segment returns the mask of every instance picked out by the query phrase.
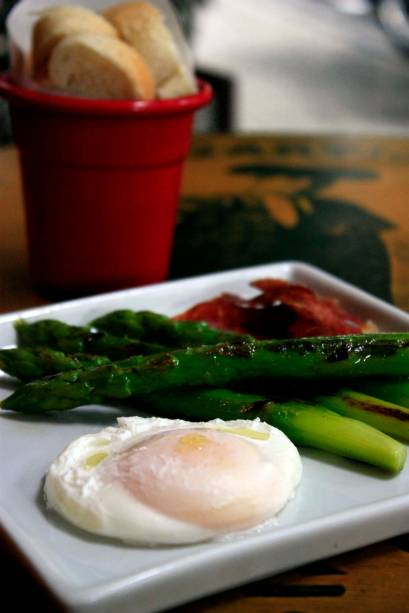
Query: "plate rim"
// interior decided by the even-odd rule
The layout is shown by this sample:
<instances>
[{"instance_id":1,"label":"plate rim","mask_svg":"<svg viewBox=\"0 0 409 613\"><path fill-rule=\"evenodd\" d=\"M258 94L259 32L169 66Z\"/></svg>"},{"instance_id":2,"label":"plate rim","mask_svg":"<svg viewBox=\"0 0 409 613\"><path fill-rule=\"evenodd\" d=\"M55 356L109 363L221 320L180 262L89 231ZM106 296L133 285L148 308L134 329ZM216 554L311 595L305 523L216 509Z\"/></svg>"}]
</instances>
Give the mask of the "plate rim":
<instances>
[{"instance_id":1,"label":"plate rim","mask_svg":"<svg viewBox=\"0 0 409 613\"><path fill-rule=\"evenodd\" d=\"M56 312L85 304L97 304L102 301L115 297L137 296L146 292L157 292L166 287L179 287L185 284L196 283L206 279L215 281L224 277L237 276L249 273L253 270L264 268L279 267L286 267L297 271L311 273L327 282L337 283L346 292L353 292L359 299L363 299L382 309L386 308L393 315L399 316L407 315L409 320L409 314L395 305L389 303L345 280L312 264L298 260L285 260L231 269L170 280L143 286L139 286L81 297L29 308L16 310L0 314L0 324L9 323L20 317L36 317L46 313Z\"/></svg>"}]
</instances>

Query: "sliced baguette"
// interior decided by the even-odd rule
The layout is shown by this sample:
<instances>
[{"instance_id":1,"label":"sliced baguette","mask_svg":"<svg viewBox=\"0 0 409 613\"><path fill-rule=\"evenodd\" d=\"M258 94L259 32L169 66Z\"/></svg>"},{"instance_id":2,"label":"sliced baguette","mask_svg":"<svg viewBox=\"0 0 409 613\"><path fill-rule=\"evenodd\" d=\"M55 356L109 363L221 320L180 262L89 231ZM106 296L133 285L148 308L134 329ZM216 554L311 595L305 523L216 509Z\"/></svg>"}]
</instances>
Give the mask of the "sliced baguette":
<instances>
[{"instance_id":1,"label":"sliced baguette","mask_svg":"<svg viewBox=\"0 0 409 613\"><path fill-rule=\"evenodd\" d=\"M47 79L47 67L49 59L54 48L65 36L74 33L87 31L106 35L115 38L119 37L115 28L102 16L90 10L80 6L68 5L60 5L51 7L40 12L37 20L34 25L32 33L33 75L36 80Z\"/></svg>"},{"instance_id":2,"label":"sliced baguette","mask_svg":"<svg viewBox=\"0 0 409 613\"><path fill-rule=\"evenodd\" d=\"M197 88L192 76L188 70L181 65L167 80L157 87L157 97L160 99L168 99L180 97L195 93L197 92Z\"/></svg>"},{"instance_id":3,"label":"sliced baguette","mask_svg":"<svg viewBox=\"0 0 409 613\"><path fill-rule=\"evenodd\" d=\"M165 24L162 13L154 6L146 2L132 2L113 6L102 13L117 30L122 38L142 55L152 72L158 91L165 91L166 95L160 97L173 97L191 94L196 92L196 84L188 68L184 66L181 56L170 31Z\"/></svg>"},{"instance_id":4,"label":"sliced baguette","mask_svg":"<svg viewBox=\"0 0 409 613\"><path fill-rule=\"evenodd\" d=\"M106 35L87 32L82 32L65 36L52 51L49 63L49 77L51 86L56 87L65 92L89 98L112 99L136 99L149 100L155 96L154 82L150 71L141 57L133 48L121 41Z\"/></svg>"}]
</instances>

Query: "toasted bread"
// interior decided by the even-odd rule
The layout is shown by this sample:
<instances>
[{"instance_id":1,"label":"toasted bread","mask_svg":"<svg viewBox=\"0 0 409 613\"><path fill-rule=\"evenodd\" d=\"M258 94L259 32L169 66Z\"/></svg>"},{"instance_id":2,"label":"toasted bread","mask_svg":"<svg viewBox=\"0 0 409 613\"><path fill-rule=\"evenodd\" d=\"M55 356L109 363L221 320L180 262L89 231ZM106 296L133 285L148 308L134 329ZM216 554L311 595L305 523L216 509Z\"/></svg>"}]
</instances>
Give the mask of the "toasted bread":
<instances>
[{"instance_id":1,"label":"toasted bread","mask_svg":"<svg viewBox=\"0 0 409 613\"><path fill-rule=\"evenodd\" d=\"M49 59L54 48L65 36L73 33L86 31L103 34L110 37L115 38L119 37L115 28L102 16L88 9L75 5L61 5L51 7L40 12L37 20L34 25L32 35L33 75L36 80L41 80L47 77L47 67Z\"/></svg>"},{"instance_id":2,"label":"toasted bread","mask_svg":"<svg viewBox=\"0 0 409 613\"><path fill-rule=\"evenodd\" d=\"M165 24L162 13L154 6L146 2L132 2L114 6L104 11L103 15L117 30L122 38L139 52L151 69L158 91L166 91L166 96L160 97L173 97L195 93L196 87L194 80L188 69L184 67L179 51L174 41L171 33Z\"/></svg>"},{"instance_id":3,"label":"toasted bread","mask_svg":"<svg viewBox=\"0 0 409 613\"><path fill-rule=\"evenodd\" d=\"M155 94L154 82L150 71L141 57L132 47L119 40L106 35L87 32L81 32L65 36L54 49L51 55L49 63L49 77L51 86L56 87L65 92L90 98L111 99L140 99L145 100L152 99Z\"/></svg>"}]
</instances>

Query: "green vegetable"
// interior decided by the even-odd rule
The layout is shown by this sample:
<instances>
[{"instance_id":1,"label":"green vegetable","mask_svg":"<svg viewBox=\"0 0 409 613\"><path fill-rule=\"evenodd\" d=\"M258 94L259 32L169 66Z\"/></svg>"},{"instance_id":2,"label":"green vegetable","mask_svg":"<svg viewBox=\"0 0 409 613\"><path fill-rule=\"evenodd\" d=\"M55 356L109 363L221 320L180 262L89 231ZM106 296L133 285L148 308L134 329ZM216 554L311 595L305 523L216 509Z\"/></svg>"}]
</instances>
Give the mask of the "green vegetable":
<instances>
[{"instance_id":1,"label":"green vegetable","mask_svg":"<svg viewBox=\"0 0 409 613\"><path fill-rule=\"evenodd\" d=\"M78 370L60 374L46 380L29 383L21 387L1 404L5 408L20 411L60 410L62 402L65 408L73 408L81 404L93 404L96 398L125 398L135 395L141 395L168 388L192 386L225 387L244 379L288 377L298 378L357 377L378 375L389 376L409 374L409 333L310 338L281 341L242 341L234 343L225 343L210 347L189 348L146 357L136 361L132 357L128 360L82 371Z\"/></svg>"},{"instance_id":2,"label":"green vegetable","mask_svg":"<svg viewBox=\"0 0 409 613\"><path fill-rule=\"evenodd\" d=\"M400 438L409 441L409 409L403 407L359 392L347 390L341 390L330 396L322 396L317 399L319 403L340 414L348 417L362 421L394 437Z\"/></svg>"},{"instance_id":3,"label":"green vegetable","mask_svg":"<svg viewBox=\"0 0 409 613\"><path fill-rule=\"evenodd\" d=\"M45 347L61 351L65 353L82 353L107 356L115 361L129 356L154 354L164 350L163 346L122 337L118 337L102 332L93 332L88 329L70 325L54 320L42 320L30 324L20 319L15 325L17 335L18 345L26 348Z\"/></svg>"},{"instance_id":4,"label":"green vegetable","mask_svg":"<svg viewBox=\"0 0 409 613\"><path fill-rule=\"evenodd\" d=\"M238 419L246 419L249 414L263 408L267 401L267 397L260 395L235 392L227 389L185 388L158 391L145 396L132 399L133 404L155 414L171 418L180 418L195 421L205 421L220 418L225 420Z\"/></svg>"},{"instance_id":5,"label":"green vegetable","mask_svg":"<svg viewBox=\"0 0 409 613\"><path fill-rule=\"evenodd\" d=\"M41 320L30 324L24 320L20 319L13 324L16 332L18 345L24 347L44 346L55 347L59 342L72 340L73 346L68 348L73 352L81 352L84 334L91 332L87 329L66 324L57 320Z\"/></svg>"},{"instance_id":6,"label":"green vegetable","mask_svg":"<svg viewBox=\"0 0 409 613\"><path fill-rule=\"evenodd\" d=\"M211 345L230 340L238 337L238 335L214 329L204 322L186 321L175 321L163 315L148 311L118 310L107 314L93 321L91 325L99 330L119 336L125 336L150 342L160 343L168 347L178 348L188 346Z\"/></svg>"},{"instance_id":7,"label":"green vegetable","mask_svg":"<svg viewBox=\"0 0 409 613\"><path fill-rule=\"evenodd\" d=\"M392 438L370 426L354 419L343 417L321 406L295 401L276 403L258 395L236 393L228 390L218 389L202 390L204 389L178 390L155 392L142 399L141 406L158 415L184 419L205 421L216 418L227 420L238 419L253 419L258 418L280 429L297 445L312 447L371 464L392 472L398 472L403 468L406 458L406 447Z\"/></svg>"},{"instance_id":8,"label":"green vegetable","mask_svg":"<svg viewBox=\"0 0 409 613\"><path fill-rule=\"evenodd\" d=\"M39 413L51 411L65 411L83 405L102 403L107 398L126 398L131 395L129 385L124 376L121 381L122 389L116 388L116 395L98 394L96 381L100 376L109 386L109 373L99 370L103 368L114 368L114 370L131 370L139 365L145 359L140 356L135 356L125 360L111 363L106 366L83 370L79 369L60 373L56 375L32 381L18 387L15 392L0 403L2 408L28 413Z\"/></svg>"},{"instance_id":9,"label":"green vegetable","mask_svg":"<svg viewBox=\"0 0 409 613\"><path fill-rule=\"evenodd\" d=\"M404 407L409 408L409 379L407 378L389 380L380 378L376 379L370 378L352 382L353 388L364 393L399 405Z\"/></svg>"},{"instance_id":10,"label":"green vegetable","mask_svg":"<svg viewBox=\"0 0 409 613\"><path fill-rule=\"evenodd\" d=\"M77 354L67 355L59 351L40 347L36 349L19 348L0 350L0 368L9 375L23 381L32 381L47 376L56 374L60 372L78 369L90 368L110 363L110 359L108 357L83 354Z\"/></svg>"}]
</instances>

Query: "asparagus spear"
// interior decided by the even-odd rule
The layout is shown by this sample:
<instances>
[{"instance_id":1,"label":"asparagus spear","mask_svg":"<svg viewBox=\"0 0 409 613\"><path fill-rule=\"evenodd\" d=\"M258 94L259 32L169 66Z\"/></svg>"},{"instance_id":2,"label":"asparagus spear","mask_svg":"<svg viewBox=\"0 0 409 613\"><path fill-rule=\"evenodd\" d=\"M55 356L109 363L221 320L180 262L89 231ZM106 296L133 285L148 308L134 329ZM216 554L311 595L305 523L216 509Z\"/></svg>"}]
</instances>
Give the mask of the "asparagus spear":
<instances>
[{"instance_id":1,"label":"asparagus spear","mask_svg":"<svg viewBox=\"0 0 409 613\"><path fill-rule=\"evenodd\" d=\"M13 377L25 382L32 381L47 376L56 374L60 372L94 367L110 363L110 358L96 355L78 354L67 355L62 352L42 347L33 350L31 349L20 348L0 350L0 369Z\"/></svg>"},{"instance_id":2,"label":"asparagus spear","mask_svg":"<svg viewBox=\"0 0 409 613\"><path fill-rule=\"evenodd\" d=\"M359 392L342 389L335 394L328 396L321 396L317 399L319 403L331 410L348 417L362 421L392 436L409 441L409 409L403 407Z\"/></svg>"},{"instance_id":3,"label":"asparagus spear","mask_svg":"<svg viewBox=\"0 0 409 613\"><path fill-rule=\"evenodd\" d=\"M253 397L255 402L265 402L268 397L284 402L296 397L310 404L318 399L320 404L338 413L367 423L388 434L409 441L409 409L371 396L347 389L326 389L325 383L315 384L312 390L308 389L307 382L303 380L296 389L292 386L291 394L287 388L282 389L278 383L276 389L262 392L263 395L233 392L228 390L202 390L198 393L199 402L202 397L211 399L211 411L214 411L214 404L218 401L223 414L231 408L237 413L237 403L242 403L242 397L248 404ZM62 372L78 369L85 369L111 363L108 357L100 356L91 356L84 354L67 355L58 351L42 348L32 349L17 348L15 349L0 350L0 368L12 376L27 382ZM170 393L166 391L162 394L169 400L170 412L175 412L177 408L172 401L176 394L178 401L184 403L185 395L190 401L192 397L190 390L183 392L179 390ZM393 381L390 383L386 380L382 385L400 389L402 383ZM115 366L136 366L135 361L125 360ZM201 416L205 408L205 402L200 409ZM149 396L156 398L155 394Z\"/></svg>"},{"instance_id":4,"label":"asparagus spear","mask_svg":"<svg viewBox=\"0 0 409 613\"><path fill-rule=\"evenodd\" d=\"M364 379L359 381L354 381L352 385L354 389L361 392L375 397L380 399L394 403L403 407L409 408L409 379L407 378L388 380L390 379L375 379L369 378L368 380Z\"/></svg>"},{"instance_id":5,"label":"asparagus spear","mask_svg":"<svg viewBox=\"0 0 409 613\"><path fill-rule=\"evenodd\" d=\"M30 324L21 318L14 323L14 327L16 332L18 345L23 347L48 346L59 343L61 341L72 341L72 347L68 348L73 352L81 352L83 340L83 333L89 334L90 330L77 326L73 326L57 320L41 320Z\"/></svg>"},{"instance_id":6,"label":"asparagus spear","mask_svg":"<svg viewBox=\"0 0 409 613\"><path fill-rule=\"evenodd\" d=\"M159 343L171 347L180 347L206 345L210 345L238 338L236 334L220 331L209 326L206 322L184 321L175 321L165 316L149 311L135 311L123 309L111 312L94 320L91 325L99 330L119 336L126 336L146 341Z\"/></svg>"},{"instance_id":7,"label":"asparagus spear","mask_svg":"<svg viewBox=\"0 0 409 613\"><path fill-rule=\"evenodd\" d=\"M211 347L190 348L143 358L139 360L132 358L124 361L82 371L78 370L21 386L13 395L5 399L1 405L5 408L20 411L60 410L62 405L66 408L73 408L82 404L94 404L96 398L125 398L135 395L142 395L162 389L189 386L225 387L232 383L259 377L291 377L299 379L357 377L378 375L389 376L409 374L409 334L402 333L293 339L285 341L256 341L252 340L221 344Z\"/></svg>"},{"instance_id":8,"label":"asparagus spear","mask_svg":"<svg viewBox=\"0 0 409 613\"><path fill-rule=\"evenodd\" d=\"M218 417L225 419L250 418L258 417L283 430L295 444L301 444L322 449L379 466L388 470L397 471L403 466L404 460L401 448L386 438L379 437L379 433L371 428L362 429L362 424L357 424L356 420L337 418L329 411L320 406L294 401L283 403L270 402L263 396L239 393L228 390L177 390L157 392L142 398L142 404L157 413L177 417L203 420ZM37 353L23 349L0 350L0 364L4 370L21 378L35 377L54 370L70 369L75 364L85 368L109 360L100 356L66 356L60 352L40 348ZM322 399L324 403L339 402L346 402L337 396ZM399 422L392 434L400 435ZM385 424L394 419L393 414L391 418L383 417ZM94 402L99 402L102 398L94 396ZM345 391L344 396L348 393L351 398L355 393ZM132 363L136 364L142 358L135 358ZM62 403L59 408L63 410L67 407ZM123 362L129 365L129 360Z\"/></svg>"},{"instance_id":9,"label":"asparagus spear","mask_svg":"<svg viewBox=\"0 0 409 613\"><path fill-rule=\"evenodd\" d=\"M356 420L341 416L321 406L295 401L280 403L269 401L263 396L251 394L242 394L222 389L177 390L156 392L143 398L142 406L159 415L200 421L213 419L218 417L225 420L238 419L254 419L258 417L281 430L291 439L294 444L316 448L346 457L368 463L389 471L398 472L403 468L406 458L406 447L389 436L366 424Z\"/></svg>"},{"instance_id":10,"label":"asparagus spear","mask_svg":"<svg viewBox=\"0 0 409 613\"><path fill-rule=\"evenodd\" d=\"M166 349L161 345L134 340L124 337L118 337L102 332L93 332L86 328L72 326L56 320L42 320L31 324L19 319L15 324L19 346L27 348L38 347L45 347L69 353L82 353L103 355L115 360L134 355L145 355L154 354Z\"/></svg>"}]
</instances>

